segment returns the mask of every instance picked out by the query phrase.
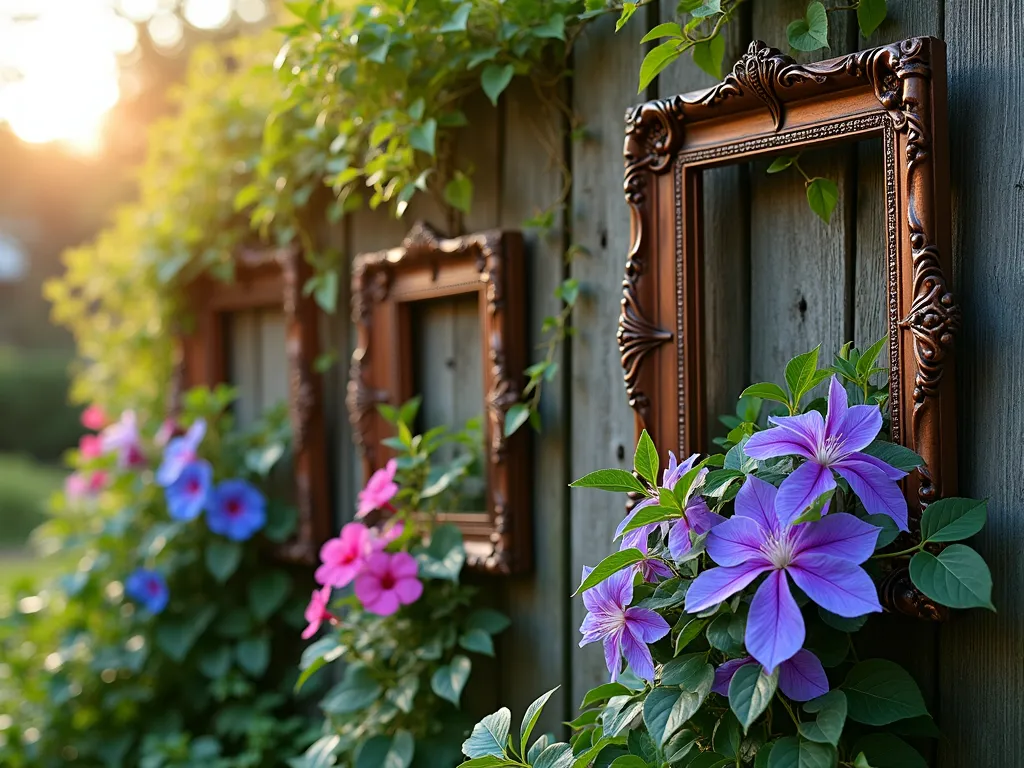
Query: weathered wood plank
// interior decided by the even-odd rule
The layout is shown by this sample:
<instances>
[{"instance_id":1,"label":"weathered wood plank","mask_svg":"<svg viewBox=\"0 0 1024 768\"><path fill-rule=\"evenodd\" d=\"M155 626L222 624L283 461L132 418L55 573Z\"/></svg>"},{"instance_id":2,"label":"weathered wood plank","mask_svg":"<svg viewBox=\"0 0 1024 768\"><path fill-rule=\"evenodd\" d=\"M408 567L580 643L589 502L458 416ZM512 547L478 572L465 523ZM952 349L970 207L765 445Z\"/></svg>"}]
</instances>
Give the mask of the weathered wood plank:
<instances>
[{"instance_id":1,"label":"weathered wood plank","mask_svg":"<svg viewBox=\"0 0 1024 768\"><path fill-rule=\"evenodd\" d=\"M849 278L853 262L853 148L842 148L802 154L801 166L811 176L824 176L839 184L839 200L829 225L821 221L809 210L803 178L793 169L769 176L765 173L768 162L760 161L751 164L751 378L782 383L785 363L793 356L822 344L822 359L827 362L852 330ZM784 0L770 4L760 3L753 6L752 30L754 37L788 51L785 32L788 22L803 15L806 4L801 0ZM834 56L849 50L853 32L847 13L830 16L830 44ZM800 54L799 60L822 59L820 51L811 56Z\"/></svg>"},{"instance_id":2,"label":"weathered wood plank","mask_svg":"<svg viewBox=\"0 0 1024 768\"><path fill-rule=\"evenodd\" d=\"M749 306L750 298L749 187L747 166L732 166L712 170L704 174L704 274L705 320L704 339L708 409L706 422L709 426L709 439L721 433L718 415L733 412L737 396L750 381L749 366ZM711 86L716 80L694 64L688 54L667 69L657 79L658 96L663 98ZM743 54L750 39L750 13L742 13L726 27L726 50L722 68L726 73L733 62ZM661 20L676 19L677 1L661 0Z\"/></svg>"},{"instance_id":3,"label":"weathered wood plank","mask_svg":"<svg viewBox=\"0 0 1024 768\"><path fill-rule=\"evenodd\" d=\"M590 252L574 261L571 273L580 280L581 293L574 320L578 334L572 338L572 406L571 473L574 478L603 467L630 467L634 443L634 420L626 399L616 338L624 264L629 247L629 217L622 191L623 116L626 107L644 99L636 93L637 77L643 54L639 41L649 27L639 14L615 36L613 19L607 17L591 25L580 39L575 54L574 110L588 129L589 138L573 145L572 238ZM576 583L584 565L593 565L612 550L614 529L624 513L623 496L580 490L570 495L572 553L570 577ZM572 700L575 705L592 686L608 679L599 643L572 653ZM578 627L585 613L581 599L572 602L573 626Z\"/></svg>"},{"instance_id":4,"label":"weathered wood plank","mask_svg":"<svg viewBox=\"0 0 1024 768\"><path fill-rule=\"evenodd\" d=\"M1024 431L1024 338L1019 309L1024 261L1024 169L1021 159L1024 133L1019 111L1024 98L1024 2L1013 0L994 4L977 0L945 2L945 35L949 44L948 52L954 257L960 257L960 280L955 282L964 308L964 329L958 341L960 484L962 494L989 498L989 525L974 544L991 565L995 583L993 599L1000 613L974 612L957 616L940 631L941 725L949 740L940 747L941 767L1017 765L1024 750L1024 721L1019 707L1024 678L1021 650L1024 645L1024 561L1020 556L1024 519L1020 513L1024 484L1021 468L1020 434Z\"/></svg>"},{"instance_id":5,"label":"weathered wood plank","mask_svg":"<svg viewBox=\"0 0 1024 768\"><path fill-rule=\"evenodd\" d=\"M571 716L568 659L574 632L569 626L570 581L568 557L568 474L566 444L570 418L567 390L567 356L563 347L554 360L561 368L555 381L545 386L540 406L542 431L532 436L532 506L535 568L532 575L507 582L507 611L513 623L501 641L504 699L514 713L524 712L531 701L542 692L561 685L548 704L537 730L557 733ZM503 163L500 224L503 228L518 229L529 218L558 203L563 188L565 118L554 107L546 108L527 81L515 80L504 98ZM524 235L527 264L530 339L534 344L541 342L544 317L558 314L561 305L554 293L566 273L562 256L566 248L565 212L559 204L548 232L529 231Z\"/></svg>"}]
</instances>

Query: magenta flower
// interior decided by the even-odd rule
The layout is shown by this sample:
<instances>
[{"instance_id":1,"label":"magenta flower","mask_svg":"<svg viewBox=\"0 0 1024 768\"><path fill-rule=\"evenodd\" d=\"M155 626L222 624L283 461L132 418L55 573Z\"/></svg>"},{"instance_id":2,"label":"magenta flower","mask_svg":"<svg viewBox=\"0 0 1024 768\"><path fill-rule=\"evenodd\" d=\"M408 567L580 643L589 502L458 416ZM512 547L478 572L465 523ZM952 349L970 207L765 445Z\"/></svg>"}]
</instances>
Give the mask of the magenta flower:
<instances>
[{"instance_id":1,"label":"magenta flower","mask_svg":"<svg viewBox=\"0 0 1024 768\"><path fill-rule=\"evenodd\" d=\"M648 644L661 639L670 631L669 624L656 612L649 609L628 606L632 600L634 570L628 569L616 573L583 593L583 600L588 612L580 628L582 636L579 647L598 641L603 643L606 664L613 682L618 679L623 655L634 674L646 680L653 680L655 672L653 659ZM584 581L593 569L584 566L583 575Z\"/></svg>"},{"instance_id":2,"label":"magenta flower","mask_svg":"<svg viewBox=\"0 0 1024 768\"><path fill-rule=\"evenodd\" d=\"M118 465L125 469L136 468L145 464L145 459L142 449L135 412L128 410L123 412L119 420L106 428L100 436L103 453L116 453Z\"/></svg>"},{"instance_id":3,"label":"magenta flower","mask_svg":"<svg viewBox=\"0 0 1024 768\"><path fill-rule=\"evenodd\" d=\"M180 521L190 521L197 518L205 505L212 485L213 469L207 461L198 460L186 465L176 481L164 490L170 517Z\"/></svg>"},{"instance_id":4,"label":"magenta flower","mask_svg":"<svg viewBox=\"0 0 1024 768\"><path fill-rule=\"evenodd\" d=\"M156 480L159 485L166 487L174 483L187 465L196 460L198 448L206 434L206 421L199 418L187 431L185 435L170 440L164 452L162 463L156 471Z\"/></svg>"},{"instance_id":5,"label":"magenta flower","mask_svg":"<svg viewBox=\"0 0 1024 768\"><path fill-rule=\"evenodd\" d=\"M873 553L879 529L843 512L829 515L818 521L789 526L781 521L775 506L781 491L754 476L748 478L735 499L735 515L709 532L706 551L713 561L723 567L708 569L696 577L686 594L686 612L699 613L744 589L764 572L769 577L758 587L750 606L745 639L748 652L770 672L797 653L806 638L804 620L790 590L788 577L816 604L840 616L852 618L881 610L874 584L860 565Z\"/></svg>"},{"instance_id":6,"label":"magenta flower","mask_svg":"<svg viewBox=\"0 0 1024 768\"><path fill-rule=\"evenodd\" d=\"M779 674L778 685L783 694L794 701L803 702L822 696L829 691L828 679L821 663L816 655L805 649L801 649L792 657L779 665ZM729 686L733 677L740 668L756 661L750 656L744 658L729 660L718 667L715 671L715 678L712 690L720 695L728 696Z\"/></svg>"},{"instance_id":7,"label":"magenta flower","mask_svg":"<svg viewBox=\"0 0 1024 768\"><path fill-rule=\"evenodd\" d=\"M262 529L266 522L266 501L262 494L249 482L239 479L230 479L219 484L209 495L207 506L207 525L211 531L235 541L246 541Z\"/></svg>"},{"instance_id":8,"label":"magenta flower","mask_svg":"<svg viewBox=\"0 0 1024 768\"><path fill-rule=\"evenodd\" d=\"M94 459L102 455L103 451L101 439L95 435L86 434L81 437L79 445L79 451L83 459Z\"/></svg>"},{"instance_id":9,"label":"magenta flower","mask_svg":"<svg viewBox=\"0 0 1024 768\"><path fill-rule=\"evenodd\" d=\"M129 575L125 582L125 593L132 599L140 603L152 614L159 614L165 609L169 599L169 591L164 578L158 571L140 568Z\"/></svg>"},{"instance_id":10,"label":"magenta flower","mask_svg":"<svg viewBox=\"0 0 1024 768\"><path fill-rule=\"evenodd\" d=\"M404 522L392 519L382 528L375 527L370 530L371 548L375 551L382 551L390 544L401 536L404 531Z\"/></svg>"},{"instance_id":11,"label":"magenta flower","mask_svg":"<svg viewBox=\"0 0 1024 768\"><path fill-rule=\"evenodd\" d=\"M93 431L100 431L108 422L108 418L103 409L94 404L87 407L83 412L81 416L81 422L84 427Z\"/></svg>"},{"instance_id":12,"label":"magenta flower","mask_svg":"<svg viewBox=\"0 0 1024 768\"><path fill-rule=\"evenodd\" d=\"M836 488L833 469L846 480L869 514L886 514L894 520L901 530L907 530L908 509L906 501L897 484L906 473L862 452L877 436L882 425L882 416L879 407L867 405L848 406L847 393L834 375L829 388L827 419L816 411L789 417L773 417L768 420L776 427L752 435L743 447L747 455L758 460L794 454L807 460L784 480L779 490L777 511L782 524L791 523L822 494Z\"/></svg>"},{"instance_id":13,"label":"magenta flower","mask_svg":"<svg viewBox=\"0 0 1024 768\"><path fill-rule=\"evenodd\" d=\"M423 593L423 586L417 577L418 567L416 560L408 552L398 552L391 555L383 552L375 552L366 561L364 571L356 578L354 592L366 610L377 615L386 616L394 614L400 606L415 603Z\"/></svg>"},{"instance_id":14,"label":"magenta flower","mask_svg":"<svg viewBox=\"0 0 1024 768\"><path fill-rule=\"evenodd\" d=\"M301 634L302 638L307 640L314 636L324 621L336 620L333 614L328 611L327 607L330 601L332 588L325 585L322 589L313 591L304 615L308 625Z\"/></svg>"},{"instance_id":15,"label":"magenta flower","mask_svg":"<svg viewBox=\"0 0 1024 768\"><path fill-rule=\"evenodd\" d=\"M358 493L358 509L355 517L361 518L373 511L388 506L391 500L398 492L398 487L394 480L397 470L397 462L394 458L387 462L385 467L374 472L371 476L363 490Z\"/></svg>"},{"instance_id":16,"label":"magenta flower","mask_svg":"<svg viewBox=\"0 0 1024 768\"><path fill-rule=\"evenodd\" d=\"M99 470L92 473L88 479L86 489L87 494L95 496L100 493L107 485L109 481L109 474L105 471Z\"/></svg>"},{"instance_id":17,"label":"magenta flower","mask_svg":"<svg viewBox=\"0 0 1024 768\"><path fill-rule=\"evenodd\" d=\"M646 541L651 533L660 528L668 537L668 546L673 557L679 559L691 549L690 531L694 530L698 534L707 532L712 527L724 521L723 517L711 512L703 498L695 493L689 500L684 511L684 517L671 524L663 523L653 523L623 534L623 531L640 509L658 504L658 499L646 499L637 505L620 523L615 533L615 537L623 536L620 549L639 548L641 541ZM669 465L663 472L663 488L673 489L681 478L693 468L699 455L694 454L679 464L673 452L669 452Z\"/></svg>"},{"instance_id":18,"label":"magenta flower","mask_svg":"<svg viewBox=\"0 0 1024 768\"><path fill-rule=\"evenodd\" d=\"M320 551L321 564L315 572L314 577L318 584L339 588L346 586L353 581L362 570L366 560L374 550L373 543L370 532L363 523L351 522L343 527L339 536L324 543Z\"/></svg>"},{"instance_id":19,"label":"magenta flower","mask_svg":"<svg viewBox=\"0 0 1024 768\"><path fill-rule=\"evenodd\" d=\"M77 501L87 494L88 488L88 481L84 475L78 471L67 476L65 480L65 493L70 500Z\"/></svg>"}]
</instances>

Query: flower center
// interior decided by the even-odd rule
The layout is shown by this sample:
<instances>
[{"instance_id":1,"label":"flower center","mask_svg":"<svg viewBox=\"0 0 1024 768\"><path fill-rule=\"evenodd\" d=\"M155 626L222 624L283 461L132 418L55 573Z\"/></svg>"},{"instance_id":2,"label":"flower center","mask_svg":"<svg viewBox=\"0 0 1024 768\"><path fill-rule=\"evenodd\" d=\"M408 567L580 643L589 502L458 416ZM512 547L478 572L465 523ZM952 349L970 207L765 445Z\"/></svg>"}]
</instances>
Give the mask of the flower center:
<instances>
[{"instance_id":1,"label":"flower center","mask_svg":"<svg viewBox=\"0 0 1024 768\"><path fill-rule=\"evenodd\" d=\"M844 437L840 434L827 437L822 444L818 446L815 456L817 463L823 466L828 466L837 461L844 455Z\"/></svg>"},{"instance_id":2,"label":"flower center","mask_svg":"<svg viewBox=\"0 0 1024 768\"><path fill-rule=\"evenodd\" d=\"M387 590L393 589L395 585L395 580L394 576L390 573L386 573L381 577L380 582L382 589Z\"/></svg>"},{"instance_id":3,"label":"flower center","mask_svg":"<svg viewBox=\"0 0 1024 768\"><path fill-rule=\"evenodd\" d=\"M188 483L187 488L190 494L196 494L200 491L200 486L199 482L195 479L191 479Z\"/></svg>"},{"instance_id":4,"label":"flower center","mask_svg":"<svg viewBox=\"0 0 1024 768\"><path fill-rule=\"evenodd\" d=\"M794 555L794 545L787 531L776 536L771 536L764 543L761 548L762 551L776 569L782 569L788 566L792 562Z\"/></svg>"},{"instance_id":5,"label":"flower center","mask_svg":"<svg viewBox=\"0 0 1024 768\"><path fill-rule=\"evenodd\" d=\"M241 513L242 509L240 502L236 499L232 499L227 501L225 508L228 515L232 517L237 517Z\"/></svg>"},{"instance_id":6,"label":"flower center","mask_svg":"<svg viewBox=\"0 0 1024 768\"><path fill-rule=\"evenodd\" d=\"M159 595L160 591L161 591L159 583L155 581L150 581L147 586L147 589L150 595L155 596Z\"/></svg>"}]
</instances>

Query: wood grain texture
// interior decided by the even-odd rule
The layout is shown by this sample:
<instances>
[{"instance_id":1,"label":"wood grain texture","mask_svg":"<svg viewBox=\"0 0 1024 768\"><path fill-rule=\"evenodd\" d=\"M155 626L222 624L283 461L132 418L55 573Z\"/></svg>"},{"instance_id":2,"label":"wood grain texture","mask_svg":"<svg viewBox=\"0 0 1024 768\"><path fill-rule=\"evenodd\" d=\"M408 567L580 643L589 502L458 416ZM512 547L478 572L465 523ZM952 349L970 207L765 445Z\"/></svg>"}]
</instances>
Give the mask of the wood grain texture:
<instances>
[{"instance_id":1,"label":"wood grain texture","mask_svg":"<svg viewBox=\"0 0 1024 768\"><path fill-rule=\"evenodd\" d=\"M748 170L746 166L731 166L705 172L703 184L704 227L705 232L703 275L705 329L704 333L707 394L707 410L705 423L709 425L709 439L722 433L718 415L733 412L738 395L750 381L749 365L750 321L750 223ZM714 85L717 81L695 65L687 54L659 75L656 86L660 99ZM750 19L747 7L726 28L726 50L723 63L724 71L743 54L750 39ZM674 20L678 1L661 0L661 20Z\"/></svg>"},{"instance_id":2,"label":"wood grain texture","mask_svg":"<svg viewBox=\"0 0 1024 768\"><path fill-rule=\"evenodd\" d=\"M572 387L573 415L571 447L571 474L574 478L604 467L632 468L634 420L625 395L616 336L624 264L629 246L629 217L622 191L624 108L645 99L635 91L643 52L638 42L649 28L639 14L616 35L612 18L604 18L590 26L579 41L573 66L577 75L573 90L574 110L588 129L588 139L573 144L572 238L590 252L574 260L572 273L580 282L580 296L573 323L578 331L572 342ZM594 565L612 550L614 529L624 514L624 496L580 489L570 495L572 550L570 577L576 583L584 565ZM572 701L577 704L591 687L608 679L600 643L572 652ZM578 627L585 613L581 599L572 602L573 625Z\"/></svg>"},{"instance_id":3,"label":"wood grain texture","mask_svg":"<svg viewBox=\"0 0 1024 768\"><path fill-rule=\"evenodd\" d=\"M822 176L838 183L839 201L828 225L808 209L804 180L793 170L767 176L767 161L751 163L751 336L751 379L784 384L783 371L789 358L822 344L822 360L828 362L852 330L848 325L848 303L851 290L849 276L853 262L853 147L803 153L800 164L811 177ZM806 4L801 0L784 0L774 3L760 3L753 6L752 35L782 50L788 50L785 32L788 22L803 15ZM851 50L853 28L847 14L830 15L830 45L833 56ZM795 56L802 61L821 59L826 51Z\"/></svg>"},{"instance_id":4,"label":"wood grain texture","mask_svg":"<svg viewBox=\"0 0 1024 768\"><path fill-rule=\"evenodd\" d=\"M546 708L537 732L560 732L562 722L571 719L567 664L575 630L569 626L570 582L568 555L568 474L566 442L571 420L567 392L568 361L564 346L555 359L560 368L557 379L545 386L540 405L542 431L532 436L534 571L530 576L507 581L507 611L513 624L501 639L504 702L517 714L524 711L539 694L561 684ZM516 79L506 93L503 104L504 135L500 226L512 229L558 202L562 189L566 120L556 109L545 107L528 82ZM545 317L557 314L561 307L555 293L563 278L566 235L564 209L558 205L550 231L526 231L525 251L527 259L529 319L531 348L542 341L541 329Z\"/></svg>"},{"instance_id":5,"label":"wood grain texture","mask_svg":"<svg viewBox=\"0 0 1024 768\"><path fill-rule=\"evenodd\" d=\"M960 485L963 495L989 498L989 524L973 544L990 563L995 583L993 598L999 614L978 611L957 615L942 629L940 643L941 725L949 740L940 749L941 768L1019 765L1024 748L1024 724L1020 701L1024 685L1024 562L1020 555L1024 531L1021 502L1024 498L1020 438L1024 428L1024 328L1020 320L1020 292L1024 270L1024 167L1021 154L1024 136L1020 113L1024 92L1024 1L1010 0L994 5L980 0L945 2L945 35L948 42L954 250L960 261L958 288L964 308L964 329L958 342Z\"/></svg>"}]
</instances>

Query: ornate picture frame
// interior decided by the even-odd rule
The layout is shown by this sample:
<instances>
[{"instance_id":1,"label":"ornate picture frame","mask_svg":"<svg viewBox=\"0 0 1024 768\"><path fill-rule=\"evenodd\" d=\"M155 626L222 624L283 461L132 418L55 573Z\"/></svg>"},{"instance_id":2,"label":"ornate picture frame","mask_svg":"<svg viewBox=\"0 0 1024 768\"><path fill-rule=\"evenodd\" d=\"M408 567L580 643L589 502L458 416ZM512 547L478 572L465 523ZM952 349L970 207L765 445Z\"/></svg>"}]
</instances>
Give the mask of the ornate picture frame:
<instances>
[{"instance_id":1,"label":"ornate picture frame","mask_svg":"<svg viewBox=\"0 0 1024 768\"><path fill-rule=\"evenodd\" d=\"M527 429L506 438L503 428L507 411L518 400L528 353L525 296L525 263L522 238L519 232L494 230L452 238L442 236L424 223L416 224L398 248L358 256L353 263L352 292L353 321L357 327L357 346L352 357L347 403L357 446L361 449L364 480L387 461L391 452L380 442L394 430L376 410L379 403L399 405L415 395L411 304L472 293L478 295L483 365L482 405L487 507L486 514L456 512L440 514L439 519L456 524L463 533L470 567L499 574L522 573L532 567L531 494Z\"/></svg>"},{"instance_id":2,"label":"ornate picture frame","mask_svg":"<svg viewBox=\"0 0 1024 768\"><path fill-rule=\"evenodd\" d=\"M298 520L294 537L276 550L283 560L310 564L316 562L320 545L332 535L334 527L327 473L328 466L321 376L313 369L319 350L319 314L313 298L304 294L303 288L312 271L298 247L242 249L235 257L235 281L227 283L205 275L192 282L187 288L187 299L195 320L193 332L180 336L179 391L195 386L212 386L230 381L227 342L227 324L233 313L257 309L283 309L285 317L286 351L288 370L288 407L293 436L293 456Z\"/></svg>"},{"instance_id":3,"label":"ornate picture frame","mask_svg":"<svg viewBox=\"0 0 1024 768\"><path fill-rule=\"evenodd\" d=\"M644 103L626 113L624 193L631 212L631 248L626 261L618 339L629 402L636 412L637 431L646 428L659 443L689 453L706 449L702 274L702 175L704 170L776 154L877 137L882 139L886 214L885 285L889 343L892 438L921 454L928 466L905 481L913 532L918 529L922 507L935 499L956 494L956 439L952 345L960 324L960 307L950 291L951 259L945 54L944 42L933 38L914 38L806 66L755 40L724 81L707 90ZM904 603L896 607L909 613L919 612L919 607Z\"/></svg>"}]
</instances>

